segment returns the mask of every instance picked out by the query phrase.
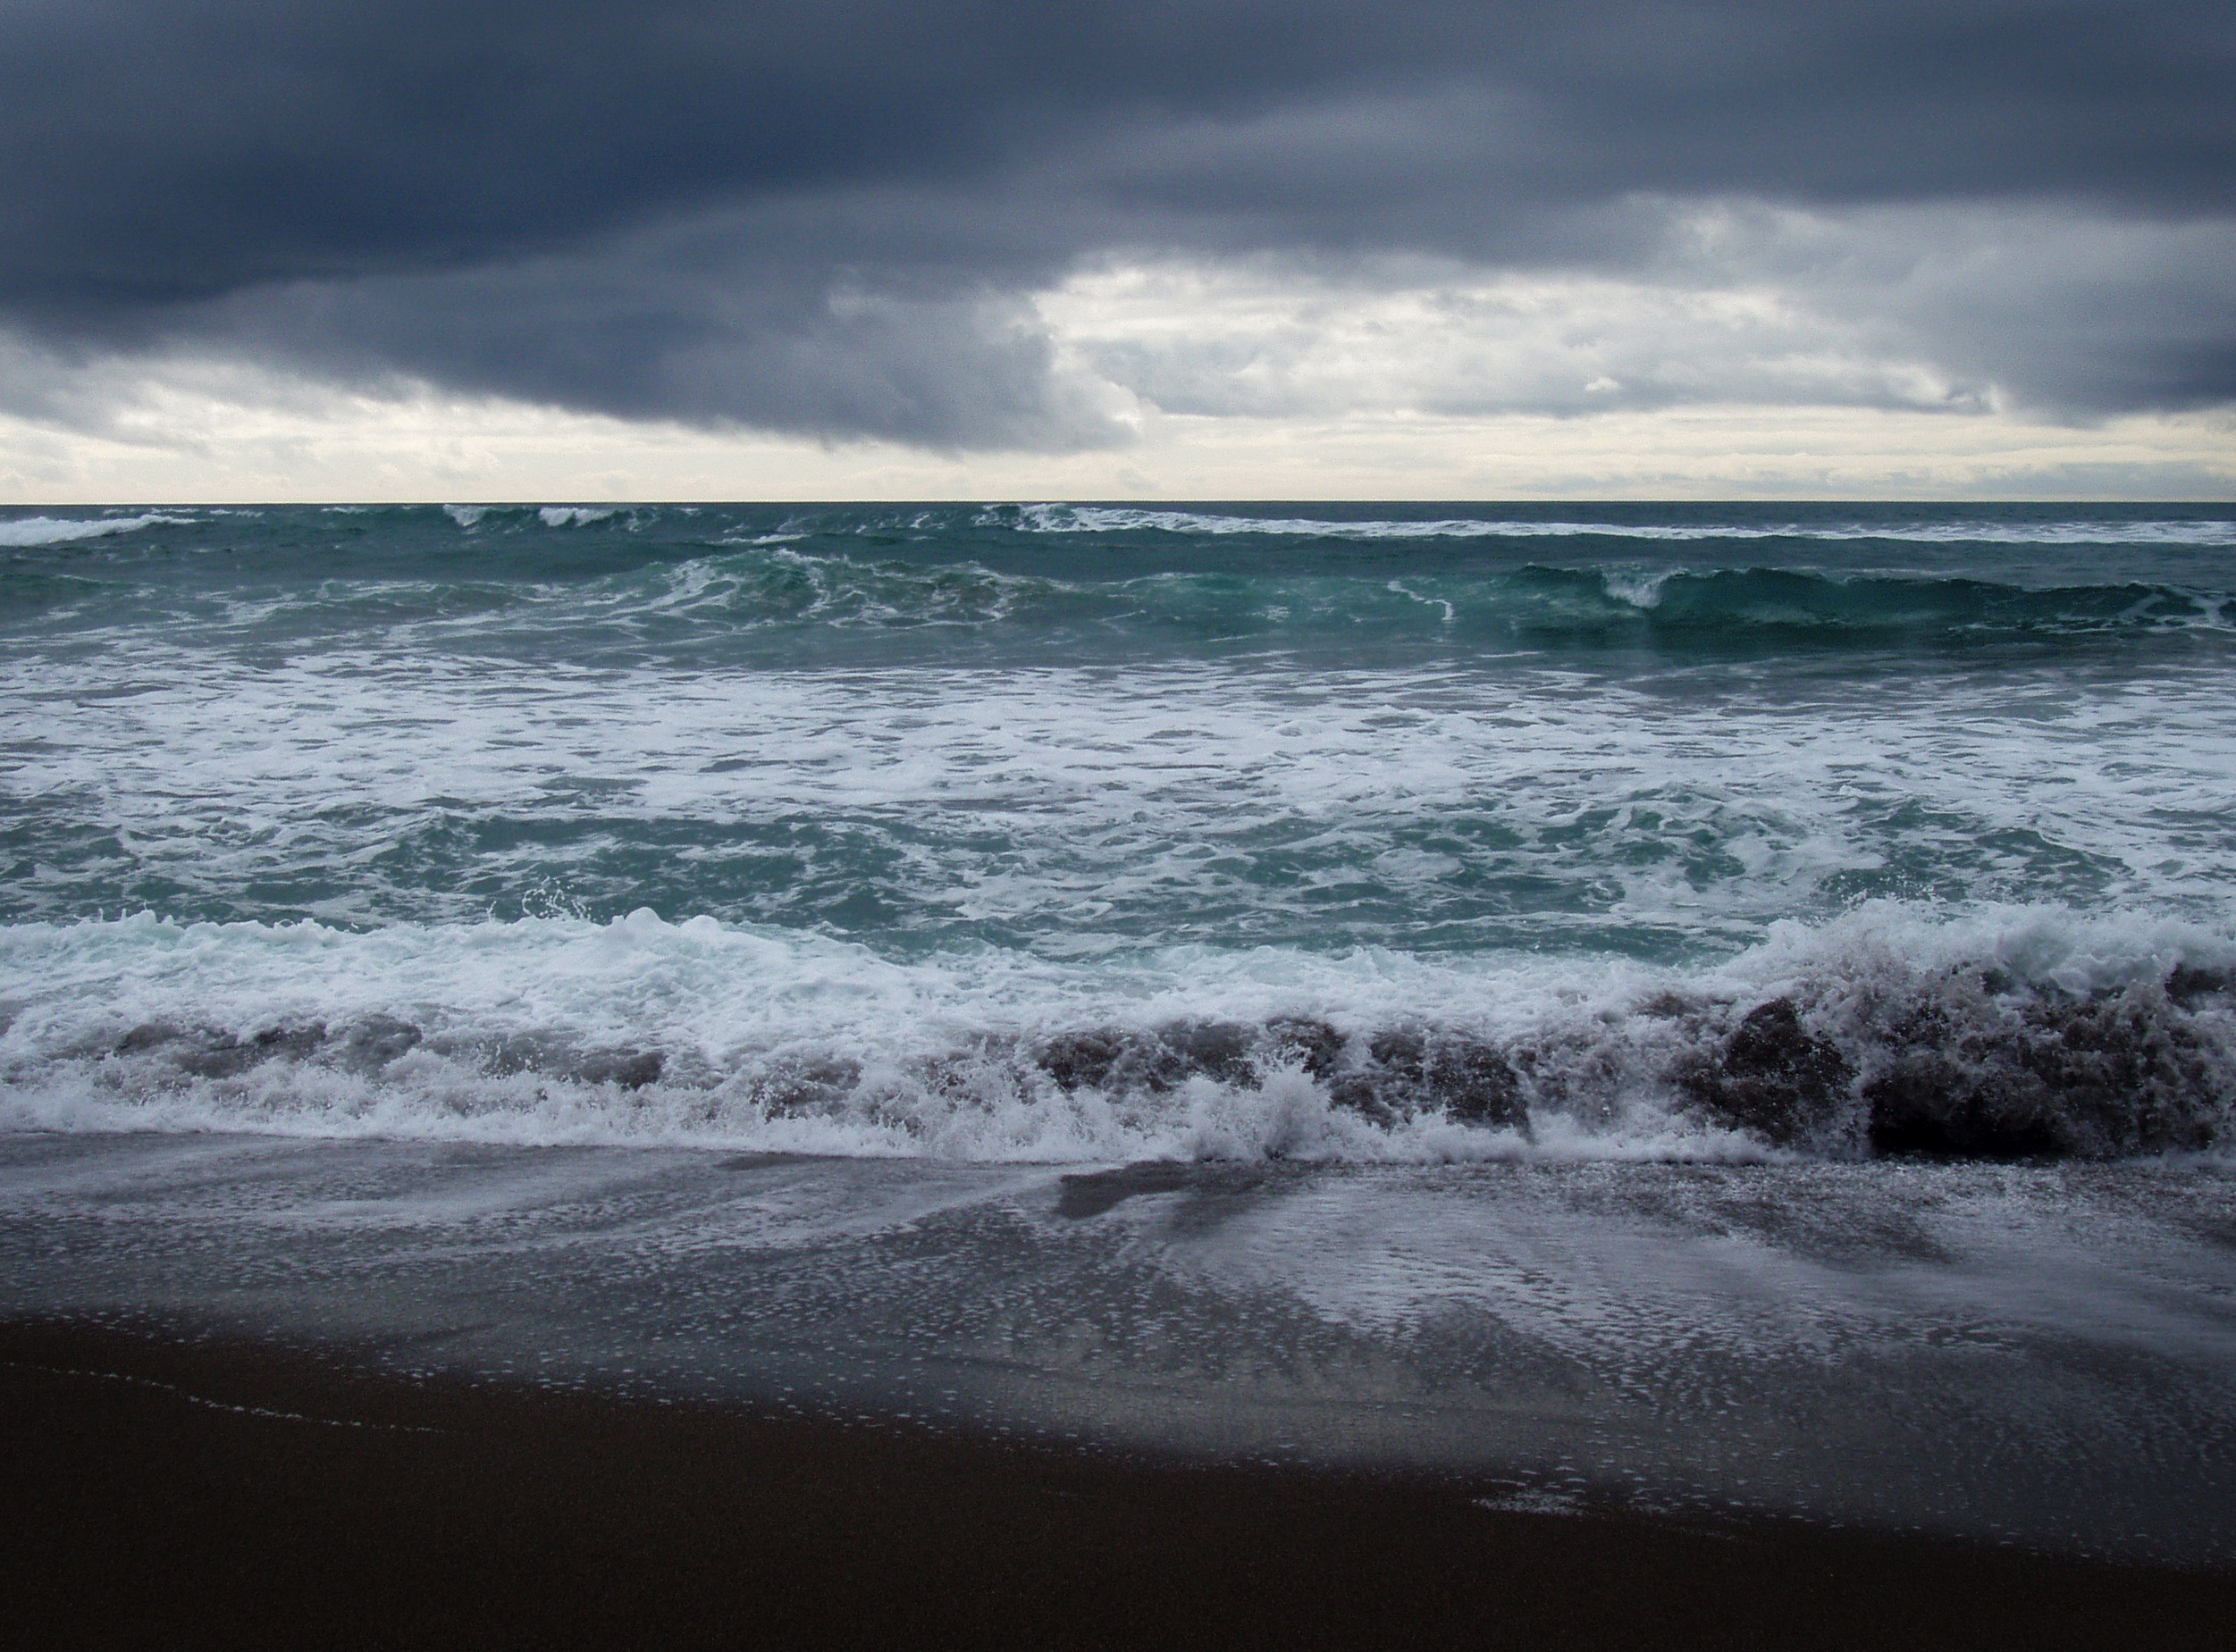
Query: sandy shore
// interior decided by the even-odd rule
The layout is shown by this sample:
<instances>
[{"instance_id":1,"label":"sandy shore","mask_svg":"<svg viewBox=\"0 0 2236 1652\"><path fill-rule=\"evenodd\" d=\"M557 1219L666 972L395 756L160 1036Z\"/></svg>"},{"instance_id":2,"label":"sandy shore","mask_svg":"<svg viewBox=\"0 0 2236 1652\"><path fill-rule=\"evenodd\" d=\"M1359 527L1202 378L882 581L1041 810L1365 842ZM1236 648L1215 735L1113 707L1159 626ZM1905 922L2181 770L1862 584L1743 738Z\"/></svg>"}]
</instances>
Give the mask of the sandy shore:
<instances>
[{"instance_id":1,"label":"sandy shore","mask_svg":"<svg viewBox=\"0 0 2236 1652\"><path fill-rule=\"evenodd\" d=\"M1097 1459L891 1427L366 1374L344 1352L196 1342L69 1323L0 1324L0 1430L8 1482L0 1550L16 1644L50 1648L912 1646L1322 1646L2220 1647L2236 1608L2236 1578L2052 1560L1979 1547L1790 1528L1694 1530L1642 1522L1491 1511L1440 1484L1285 1470L1217 1469Z\"/></svg>"}]
</instances>

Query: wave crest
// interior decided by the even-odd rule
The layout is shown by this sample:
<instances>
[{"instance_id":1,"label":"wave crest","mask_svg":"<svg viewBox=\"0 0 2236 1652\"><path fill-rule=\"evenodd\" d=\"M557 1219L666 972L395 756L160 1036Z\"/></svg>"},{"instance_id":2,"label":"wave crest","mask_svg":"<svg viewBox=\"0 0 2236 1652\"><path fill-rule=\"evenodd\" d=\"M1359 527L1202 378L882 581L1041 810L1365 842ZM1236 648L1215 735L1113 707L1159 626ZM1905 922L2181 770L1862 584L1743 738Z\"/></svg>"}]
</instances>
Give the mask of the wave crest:
<instances>
[{"instance_id":1,"label":"wave crest","mask_svg":"<svg viewBox=\"0 0 2236 1652\"><path fill-rule=\"evenodd\" d=\"M147 513L132 516L113 516L92 518L58 518L41 516L0 520L0 548L29 548L55 545L131 532L156 524L191 525L195 518L160 513Z\"/></svg>"},{"instance_id":2,"label":"wave crest","mask_svg":"<svg viewBox=\"0 0 2236 1652\"><path fill-rule=\"evenodd\" d=\"M727 548L722 554L609 577L565 605L584 617L615 623L635 616L728 628L854 631L997 627L1013 640L1138 637L1300 644L1468 641L1544 648L1825 646L2230 630L2236 593L2136 583L2032 588L1974 578L1840 575L1768 568L1639 571L1524 566L1508 571L1414 573L1397 579L1265 571L1164 572L1103 582L1000 571L973 561L933 564L824 554L774 544Z\"/></svg>"}]
</instances>

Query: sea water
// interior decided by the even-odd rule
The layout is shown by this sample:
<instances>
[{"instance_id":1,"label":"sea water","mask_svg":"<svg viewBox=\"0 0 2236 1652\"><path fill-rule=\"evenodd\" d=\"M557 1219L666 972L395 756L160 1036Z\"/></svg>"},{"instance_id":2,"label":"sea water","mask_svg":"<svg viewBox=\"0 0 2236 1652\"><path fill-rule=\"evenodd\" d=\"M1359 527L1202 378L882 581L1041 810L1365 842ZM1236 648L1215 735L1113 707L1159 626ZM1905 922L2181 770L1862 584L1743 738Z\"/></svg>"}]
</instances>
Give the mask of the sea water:
<instances>
[{"instance_id":1,"label":"sea water","mask_svg":"<svg viewBox=\"0 0 2236 1652\"><path fill-rule=\"evenodd\" d=\"M627 1141L1014 1160L1949 1154L2104 1156L2213 1148L2236 1092L2229 992L2236 978L2236 517L2212 509L1756 507L1135 508L1027 507L279 509L23 514L0 523L6 884L0 889L1 1118L41 1128L224 1128L534 1142Z\"/></svg>"},{"instance_id":2,"label":"sea water","mask_svg":"<svg viewBox=\"0 0 2236 1652\"><path fill-rule=\"evenodd\" d=\"M13 1306L234 1307L329 1330L378 1300L406 1252L458 1262L421 1307L500 1364L567 1348L576 1369L894 1396L914 1360L974 1371L906 1404L1159 1439L1492 1466L1694 1497L2192 1556L2226 1547L2236 1217L2236 510L2098 506L551 506L18 511L0 520L0 1107ZM255 1261L316 1230L350 1256L322 1296ZM570 1331L526 1312L539 1245L572 1257ZM878 1350L853 1378L798 1353L852 1327ZM203 1261L181 1276L143 1259L156 1230ZM634 1194L578 1200L580 1165Z\"/></svg>"}]
</instances>

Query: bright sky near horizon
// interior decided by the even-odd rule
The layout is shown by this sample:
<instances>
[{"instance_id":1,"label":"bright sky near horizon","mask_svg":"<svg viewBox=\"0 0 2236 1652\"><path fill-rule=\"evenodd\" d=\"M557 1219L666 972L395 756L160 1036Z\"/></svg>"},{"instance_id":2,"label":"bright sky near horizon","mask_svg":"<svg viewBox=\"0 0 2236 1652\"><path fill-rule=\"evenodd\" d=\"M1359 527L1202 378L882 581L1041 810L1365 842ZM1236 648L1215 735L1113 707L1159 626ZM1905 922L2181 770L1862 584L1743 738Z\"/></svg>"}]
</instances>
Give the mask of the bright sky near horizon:
<instances>
[{"instance_id":1,"label":"bright sky near horizon","mask_svg":"<svg viewBox=\"0 0 2236 1652\"><path fill-rule=\"evenodd\" d=\"M822 0L217 1L181 10L139 0L35 1L0 22L0 501L788 498L1843 497L2226 499L2236 495L2236 32L2226 7L2174 0Z\"/></svg>"}]
</instances>

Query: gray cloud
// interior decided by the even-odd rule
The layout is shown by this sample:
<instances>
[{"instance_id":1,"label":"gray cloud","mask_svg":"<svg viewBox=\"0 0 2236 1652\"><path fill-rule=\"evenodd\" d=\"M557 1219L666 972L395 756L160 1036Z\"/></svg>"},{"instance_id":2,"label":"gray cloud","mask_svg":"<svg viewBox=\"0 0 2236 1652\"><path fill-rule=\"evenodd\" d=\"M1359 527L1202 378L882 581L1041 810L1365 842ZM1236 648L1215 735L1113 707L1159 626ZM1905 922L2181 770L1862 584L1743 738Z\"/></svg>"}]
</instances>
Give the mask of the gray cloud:
<instances>
[{"instance_id":1,"label":"gray cloud","mask_svg":"<svg viewBox=\"0 0 2236 1652\"><path fill-rule=\"evenodd\" d=\"M834 439L870 436L939 447L1068 449L1107 444L1124 434L1091 389L1053 372L1051 342L1031 307L1009 287L968 269L798 264L761 254L740 225L718 220L637 232L582 254L551 254L459 270L258 287L196 308L188 324L191 336L346 379L372 380L399 371L461 391L492 393L619 415L717 424L740 422Z\"/></svg>"},{"instance_id":2,"label":"gray cloud","mask_svg":"<svg viewBox=\"0 0 2236 1652\"><path fill-rule=\"evenodd\" d=\"M1682 319L1608 327L1609 373L1641 397L1909 396L1885 377L1765 369L1837 347L2079 415L2212 405L2235 398L2236 26L2223 4L1891 0L1881 4L1481 4L1479 0L1149 0L1138 4L505 0L461 6L426 0L216 0L187 9L139 0L21 0L0 21L0 320L55 356L213 347L347 378L393 373L587 410L952 446L1063 449L1118 438L1114 403L1063 365L1024 297L1102 257L1273 259L1299 272L1426 256L1467 267L1662 282L1673 293L1781 288L1794 314L1695 346ZM1093 365L1145 395L1265 360L1231 338L1187 363L1104 356ZM1476 399L1589 407L1565 358L1533 375L1486 357ZM1700 244L1707 204L1775 225ZM1668 345L1651 371L1639 355L1654 326Z\"/></svg>"}]
</instances>

